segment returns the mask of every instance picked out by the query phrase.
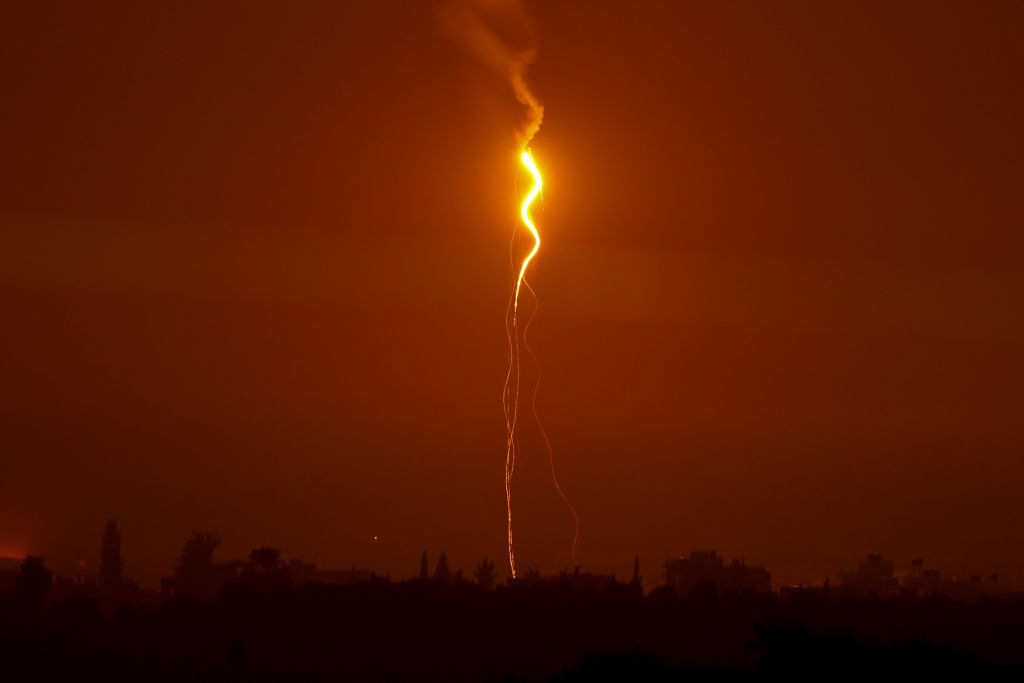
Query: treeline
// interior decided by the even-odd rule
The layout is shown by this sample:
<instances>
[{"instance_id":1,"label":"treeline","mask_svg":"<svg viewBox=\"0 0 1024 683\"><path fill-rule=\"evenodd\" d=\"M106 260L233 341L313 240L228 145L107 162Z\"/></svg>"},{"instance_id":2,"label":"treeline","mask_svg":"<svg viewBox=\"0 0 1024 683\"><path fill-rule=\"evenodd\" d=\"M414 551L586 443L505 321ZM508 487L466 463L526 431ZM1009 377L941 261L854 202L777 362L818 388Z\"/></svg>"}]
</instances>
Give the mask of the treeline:
<instances>
[{"instance_id":1,"label":"treeline","mask_svg":"<svg viewBox=\"0 0 1024 683\"><path fill-rule=\"evenodd\" d=\"M0 602L0 660L11 680L50 680L84 676L109 680L269 680L295 676L358 680L606 680L679 680L683 677L721 680L832 679L901 675L918 680L925 676L1019 677L1024 671L1024 603L1012 600L982 600L970 605L939 597L847 598L808 593L782 598L778 594L722 592L705 585L684 596L665 586L645 595L634 582L576 588L570 574L488 588L432 570L424 577L396 583L378 576L347 584L305 583L243 579L226 584L214 598L174 595L158 602L125 603L107 613L97 598L81 594L48 601L45 590L53 575L36 559L23 563L14 587ZM271 576L282 567L267 552L253 577Z\"/></svg>"},{"instance_id":2,"label":"treeline","mask_svg":"<svg viewBox=\"0 0 1024 683\"><path fill-rule=\"evenodd\" d=\"M48 680L85 677L106 680L268 680L302 676L360 680L562 680L769 680L809 678L827 680L902 675L918 680L926 676L1020 679L1024 672L1024 599L1007 593L998 599L980 592L973 601L952 600L940 593L855 591L845 587L765 591L763 570L735 561L727 565L712 552L700 552L666 563L666 583L645 595L636 559L630 581L576 571L547 576L526 568L515 581L499 582L494 563L484 557L468 576L451 567L443 551L434 561L424 551L416 578L396 582L356 568L326 570L296 559L284 560L279 549L260 545L243 559L216 561L217 534L192 532L159 592L145 591L123 575L120 531L113 520L105 526L97 575L77 578L55 577L41 557L27 557L16 570L0 571L0 660L8 680ZM881 559L872 556L862 566L872 570Z\"/></svg>"}]
</instances>

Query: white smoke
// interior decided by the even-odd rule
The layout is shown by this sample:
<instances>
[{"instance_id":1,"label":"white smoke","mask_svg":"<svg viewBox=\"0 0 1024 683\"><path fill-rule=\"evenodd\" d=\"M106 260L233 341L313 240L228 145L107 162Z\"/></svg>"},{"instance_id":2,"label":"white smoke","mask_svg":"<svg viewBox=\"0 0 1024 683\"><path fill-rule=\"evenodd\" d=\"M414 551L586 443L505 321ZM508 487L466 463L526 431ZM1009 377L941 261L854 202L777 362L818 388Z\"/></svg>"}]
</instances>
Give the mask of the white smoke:
<instances>
[{"instance_id":1,"label":"white smoke","mask_svg":"<svg viewBox=\"0 0 1024 683\"><path fill-rule=\"evenodd\" d=\"M447 0L438 11L438 20L443 31L453 39L463 44L472 54L506 78L512 87L516 98L527 110L527 121L516 137L521 148L525 149L541 126L544 108L526 84L525 75L537 52L536 34L522 0Z\"/></svg>"}]
</instances>

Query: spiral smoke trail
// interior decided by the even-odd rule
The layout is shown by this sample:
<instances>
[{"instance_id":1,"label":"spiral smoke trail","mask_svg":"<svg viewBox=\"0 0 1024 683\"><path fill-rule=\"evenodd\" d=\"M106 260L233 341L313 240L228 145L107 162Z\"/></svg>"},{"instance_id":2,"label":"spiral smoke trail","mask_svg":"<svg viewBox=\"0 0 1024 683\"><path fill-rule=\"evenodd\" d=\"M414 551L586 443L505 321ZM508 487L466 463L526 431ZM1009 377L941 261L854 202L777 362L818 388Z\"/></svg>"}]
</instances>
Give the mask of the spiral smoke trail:
<instances>
[{"instance_id":1,"label":"spiral smoke trail","mask_svg":"<svg viewBox=\"0 0 1024 683\"><path fill-rule=\"evenodd\" d=\"M536 359L525 338L530 320L521 334L518 314L520 291L524 283L536 299L536 295L525 279L527 268L540 248L540 236L530 216L530 205L542 190L542 179L528 146L540 128L545 110L526 83L525 76L537 53L536 35L524 6L520 0L451 0L441 7L438 16L442 28L450 37L462 43L479 59L507 79L517 100L526 107L526 120L516 136L521 162L531 175L534 185L521 205L520 218L533 237L534 243L530 251L521 262L506 313L506 328L509 344L508 366L502 396L506 425L505 489L506 497L508 556L512 578L516 577L516 560L513 546L511 484L516 462L517 430L519 419L520 369L520 338L536 363ZM532 402L532 410L548 450L552 478L556 489L574 517L576 529L572 547L573 560L579 533L578 515L559 485L555 472L550 442L536 412L536 385ZM539 362L537 385L540 380Z\"/></svg>"},{"instance_id":2,"label":"spiral smoke trail","mask_svg":"<svg viewBox=\"0 0 1024 683\"><path fill-rule=\"evenodd\" d=\"M442 5L438 13L440 27L449 37L462 44L478 59L508 80L518 101L526 107L526 121L516 135L517 145L521 151L525 151L541 126L545 109L526 84L525 76L537 53L536 33L522 0L451 0Z\"/></svg>"}]
</instances>

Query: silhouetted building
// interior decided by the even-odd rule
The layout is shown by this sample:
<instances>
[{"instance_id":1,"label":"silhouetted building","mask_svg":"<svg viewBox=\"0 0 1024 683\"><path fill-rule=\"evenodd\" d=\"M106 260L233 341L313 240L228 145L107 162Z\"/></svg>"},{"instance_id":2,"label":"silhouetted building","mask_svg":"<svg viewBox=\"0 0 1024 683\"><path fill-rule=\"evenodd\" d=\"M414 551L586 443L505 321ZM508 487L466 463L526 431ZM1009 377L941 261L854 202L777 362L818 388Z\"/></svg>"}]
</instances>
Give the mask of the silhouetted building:
<instances>
[{"instance_id":1,"label":"silhouetted building","mask_svg":"<svg viewBox=\"0 0 1024 683\"><path fill-rule=\"evenodd\" d=\"M346 584L369 581L371 577L371 571L353 567L349 569L319 569L314 563L306 562L294 558L289 560L287 567L293 583L313 583Z\"/></svg>"},{"instance_id":2,"label":"silhouetted building","mask_svg":"<svg viewBox=\"0 0 1024 683\"><path fill-rule=\"evenodd\" d=\"M8 594L14 588L18 572L17 565L13 567L0 567L0 598L2 598Z\"/></svg>"},{"instance_id":3,"label":"silhouetted building","mask_svg":"<svg viewBox=\"0 0 1024 683\"><path fill-rule=\"evenodd\" d=\"M10 601L10 606L14 608L15 612L22 615L37 615L42 612L46 597L50 590L53 579L53 572L45 566L44 559L40 557L27 556L20 566L15 577L14 585L9 597Z\"/></svg>"},{"instance_id":4,"label":"silhouetted building","mask_svg":"<svg viewBox=\"0 0 1024 683\"><path fill-rule=\"evenodd\" d=\"M925 569L923 558L915 558L912 562L910 572L902 580L901 587L917 595L926 596L934 594L940 591L942 583L941 572L937 569Z\"/></svg>"},{"instance_id":5,"label":"silhouetted building","mask_svg":"<svg viewBox=\"0 0 1024 683\"><path fill-rule=\"evenodd\" d=\"M189 595L211 599L217 596L226 584L239 582L247 565L247 561L239 560L231 560L220 562L213 562L207 567L199 571L180 572L171 577L161 577L161 594L166 597L173 595Z\"/></svg>"},{"instance_id":6,"label":"silhouetted building","mask_svg":"<svg viewBox=\"0 0 1024 683\"><path fill-rule=\"evenodd\" d=\"M117 585L122 579L121 536L116 520L109 520L106 524L103 534L100 561L99 582L104 585Z\"/></svg>"},{"instance_id":7,"label":"silhouetted building","mask_svg":"<svg viewBox=\"0 0 1024 683\"><path fill-rule=\"evenodd\" d=\"M897 592L899 585L893 573L893 562L885 560L877 553L870 553L866 560L860 562L856 571L850 572L840 572L840 588L844 591L867 595L872 594L884 597L893 595Z\"/></svg>"},{"instance_id":8,"label":"silhouetted building","mask_svg":"<svg viewBox=\"0 0 1024 683\"><path fill-rule=\"evenodd\" d=\"M20 565L22 561L16 558L0 557L0 599L14 588Z\"/></svg>"},{"instance_id":9,"label":"silhouetted building","mask_svg":"<svg viewBox=\"0 0 1024 683\"><path fill-rule=\"evenodd\" d=\"M508 578L507 582L509 586L516 586L530 588L540 586L569 586L572 590L580 592L590 590L601 592L614 588L618 583L614 575L593 574L588 572L581 572L578 566L573 572L562 571L557 575L543 575L535 568L528 568L524 571L519 573L516 578Z\"/></svg>"},{"instance_id":10,"label":"silhouetted building","mask_svg":"<svg viewBox=\"0 0 1024 683\"><path fill-rule=\"evenodd\" d=\"M825 599L829 598L831 586L827 578L822 584L789 584L777 587L776 593L782 601L796 600L800 600L808 598L820 598Z\"/></svg>"},{"instance_id":11,"label":"silhouetted building","mask_svg":"<svg viewBox=\"0 0 1024 683\"><path fill-rule=\"evenodd\" d=\"M688 556L665 561L665 583L682 595L686 595L702 584L713 584L718 591L727 592L737 592L752 591L762 593L771 592L771 575L765 568L746 565L744 558L732 561L730 565L725 565L724 560L713 550L707 551L691 551Z\"/></svg>"},{"instance_id":12,"label":"silhouetted building","mask_svg":"<svg viewBox=\"0 0 1024 683\"><path fill-rule=\"evenodd\" d=\"M219 537L215 534L193 531L183 546L173 577L165 577L161 579L161 593L166 596L173 595L190 595L207 598L215 598L227 583L237 581L246 564L243 560L213 563L213 555L220 542Z\"/></svg>"},{"instance_id":13,"label":"silhouetted building","mask_svg":"<svg viewBox=\"0 0 1024 683\"><path fill-rule=\"evenodd\" d=\"M559 580L567 582L573 590L580 591L588 590L605 591L610 589L618 583L614 575L608 575L594 574L587 572L581 572L578 566L572 574L564 573L560 575Z\"/></svg>"}]
</instances>

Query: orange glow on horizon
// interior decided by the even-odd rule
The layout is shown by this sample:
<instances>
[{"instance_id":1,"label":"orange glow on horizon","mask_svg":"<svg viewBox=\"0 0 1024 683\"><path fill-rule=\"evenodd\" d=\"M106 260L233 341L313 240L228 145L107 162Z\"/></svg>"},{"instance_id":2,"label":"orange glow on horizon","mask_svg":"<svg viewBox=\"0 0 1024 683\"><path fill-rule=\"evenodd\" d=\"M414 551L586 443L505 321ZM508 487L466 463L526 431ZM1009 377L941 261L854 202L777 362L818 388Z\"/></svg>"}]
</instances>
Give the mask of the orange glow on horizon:
<instances>
[{"instance_id":1,"label":"orange glow on horizon","mask_svg":"<svg viewBox=\"0 0 1024 683\"><path fill-rule=\"evenodd\" d=\"M23 560L27 557L28 553L24 551L6 547L0 547L0 559L24 561Z\"/></svg>"}]
</instances>

